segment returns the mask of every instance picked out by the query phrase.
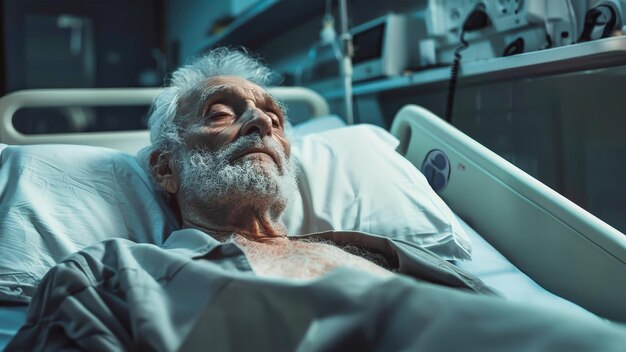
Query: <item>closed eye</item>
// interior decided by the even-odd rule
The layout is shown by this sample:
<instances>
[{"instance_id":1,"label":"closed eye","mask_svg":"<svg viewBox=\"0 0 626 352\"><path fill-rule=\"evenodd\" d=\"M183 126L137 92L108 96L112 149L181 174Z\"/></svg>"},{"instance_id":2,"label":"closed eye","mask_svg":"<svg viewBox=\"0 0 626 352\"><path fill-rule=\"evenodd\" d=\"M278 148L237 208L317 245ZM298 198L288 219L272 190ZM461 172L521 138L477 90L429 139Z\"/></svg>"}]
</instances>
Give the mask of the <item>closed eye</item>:
<instances>
[{"instance_id":1,"label":"closed eye","mask_svg":"<svg viewBox=\"0 0 626 352\"><path fill-rule=\"evenodd\" d=\"M207 117L210 120L219 120L233 116L233 114L232 112L224 111L216 111L214 112L210 112Z\"/></svg>"},{"instance_id":2,"label":"closed eye","mask_svg":"<svg viewBox=\"0 0 626 352\"><path fill-rule=\"evenodd\" d=\"M219 103L215 103L210 106L205 113L206 119L210 121L222 121L226 119L231 118L236 115L231 107L225 104Z\"/></svg>"},{"instance_id":3,"label":"closed eye","mask_svg":"<svg viewBox=\"0 0 626 352\"><path fill-rule=\"evenodd\" d=\"M271 121L272 119L272 124L274 128L281 128L282 126L280 122L280 117L273 111L265 111L265 114L270 117Z\"/></svg>"}]
</instances>

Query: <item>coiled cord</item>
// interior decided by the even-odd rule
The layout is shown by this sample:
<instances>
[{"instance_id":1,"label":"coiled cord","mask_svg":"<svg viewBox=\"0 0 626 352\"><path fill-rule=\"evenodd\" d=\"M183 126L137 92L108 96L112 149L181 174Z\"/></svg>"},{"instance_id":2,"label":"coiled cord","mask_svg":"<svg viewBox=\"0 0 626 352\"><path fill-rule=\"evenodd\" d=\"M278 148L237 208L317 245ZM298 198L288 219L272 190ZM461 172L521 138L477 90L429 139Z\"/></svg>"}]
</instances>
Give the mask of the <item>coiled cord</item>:
<instances>
[{"instance_id":1,"label":"coiled cord","mask_svg":"<svg viewBox=\"0 0 626 352\"><path fill-rule=\"evenodd\" d=\"M468 15L462 25L459 39L461 44L454 52L454 59L451 68L451 75L449 83L447 102L446 108L445 119L447 122L451 123L457 82L459 74L461 61L461 52L467 48L469 44L465 39L465 33L468 31L472 31L479 30L491 25L491 21L485 10L485 5L482 3L478 3Z\"/></svg>"},{"instance_id":2,"label":"coiled cord","mask_svg":"<svg viewBox=\"0 0 626 352\"><path fill-rule=\"evenodd\" d=\"M454 54L454 59L451 68L450 80L449 82L446 108L445 119L447 122L451 123L455 97L456 89L457 82L460 68L461 58L462 60L461 52L467 48L470 44L464 39L465 34L465 30L461 31L460 39L461 45L455 49Z\"/></svg>"}]
</instances>

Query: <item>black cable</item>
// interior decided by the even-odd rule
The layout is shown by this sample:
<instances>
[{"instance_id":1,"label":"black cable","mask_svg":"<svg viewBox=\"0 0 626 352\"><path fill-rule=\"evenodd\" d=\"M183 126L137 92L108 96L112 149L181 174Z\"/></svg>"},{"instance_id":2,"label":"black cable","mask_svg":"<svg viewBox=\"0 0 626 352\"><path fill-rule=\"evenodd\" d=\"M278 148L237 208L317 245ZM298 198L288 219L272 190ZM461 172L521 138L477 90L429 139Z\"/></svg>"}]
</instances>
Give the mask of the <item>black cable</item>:
<instances>
[{"instance_id":1,"label":"black cable","mask_svg":"<svg viewBox=\"0 0 626 352\"><path fill-rule=\"evenodd\" d=\"M453 112L456 88L460 66L462 55L461 57L461 52L467 48L470 44L464 39L465 33L464 28L461 32L460 37L461 46L457 47L454 52L454 59L451 68L451 72L448 90L446 111L445 116L445 120L450 123L452 122L452 114Z\"/></svg>"},{"instance_id":2,"label":"black cable","mask_svg":"<svg viewBox=\"0 0 626 352\"><path fill-rule=\"evenodd\" d=\"M585 18L583 30L578 40L580 42L591 41L591 40L609 37L614 30L618 27L618 15L617 11L614 7L607 3L608 4L602 4L591 9L585 14ZM602 26L602 33L599 38L593 38L593 35L597 26Z\"/></svg>"},{"instance_id":3,"label":"black cable","mask_svg":"<svg viewBox=\"0 0 626 352\"><path fill-rule=\"evenodd\" d=\"M452 116L457 82L459 74L461 61L461 52L467 48L469 44L465 39L465 32L470 31L479 30L491 25L491 21L485 10L485 5L479 2L468 15L462 25L460 35L460 40L461 44L454 52L454 59L451 68L451 75L449 83L445 120L450 123L452 122Z\"/></svg>"}]
</instances>

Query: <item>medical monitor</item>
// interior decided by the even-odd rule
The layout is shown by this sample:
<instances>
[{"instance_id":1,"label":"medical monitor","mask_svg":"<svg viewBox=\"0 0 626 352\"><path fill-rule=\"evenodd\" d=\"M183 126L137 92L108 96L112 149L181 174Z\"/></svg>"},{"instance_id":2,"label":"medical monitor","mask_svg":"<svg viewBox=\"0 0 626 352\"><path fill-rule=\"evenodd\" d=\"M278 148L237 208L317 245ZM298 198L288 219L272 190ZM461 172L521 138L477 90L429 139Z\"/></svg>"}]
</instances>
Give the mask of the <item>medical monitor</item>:
<instances>
[{"instance_id":1,"label":"medical monitor","mask_svg":"<svg viewBox=\"0 0 626 352\"><path fill-rule=\"evenodd\" d=\"M419 58L418 47L419 35L417 25L417 21L409 16L396 14L390 14L356 27L351 30L354 48L353 65L353 81L366 80L381 77L401 75L406 69L419 65Z\"/></svg>"}]
</instances>

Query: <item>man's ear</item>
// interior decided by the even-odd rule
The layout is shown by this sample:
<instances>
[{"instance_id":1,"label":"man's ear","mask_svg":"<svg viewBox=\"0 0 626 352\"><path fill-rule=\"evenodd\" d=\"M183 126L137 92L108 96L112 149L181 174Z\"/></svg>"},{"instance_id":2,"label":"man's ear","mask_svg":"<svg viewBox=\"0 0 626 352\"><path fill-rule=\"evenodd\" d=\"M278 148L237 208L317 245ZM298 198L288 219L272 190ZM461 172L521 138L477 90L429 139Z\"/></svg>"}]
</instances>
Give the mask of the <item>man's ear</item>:
<instances>
[{"instance_id":1,"label":"man's ear","mask_svg":"<svg viewBox=\"0 0 626 352\"><path fill-rule=\"evenodd\" d=\"M156 182L163 189L170 193L174 194L179 191L179 179L174 167L174 163L169 152L155 151L152 155L150 159L151 168Z\"/></svg>"}]
</instances>

